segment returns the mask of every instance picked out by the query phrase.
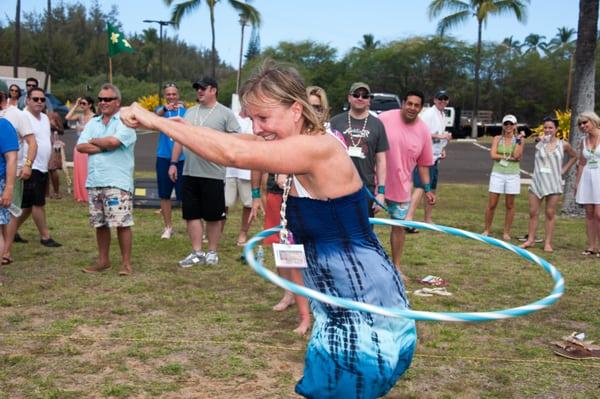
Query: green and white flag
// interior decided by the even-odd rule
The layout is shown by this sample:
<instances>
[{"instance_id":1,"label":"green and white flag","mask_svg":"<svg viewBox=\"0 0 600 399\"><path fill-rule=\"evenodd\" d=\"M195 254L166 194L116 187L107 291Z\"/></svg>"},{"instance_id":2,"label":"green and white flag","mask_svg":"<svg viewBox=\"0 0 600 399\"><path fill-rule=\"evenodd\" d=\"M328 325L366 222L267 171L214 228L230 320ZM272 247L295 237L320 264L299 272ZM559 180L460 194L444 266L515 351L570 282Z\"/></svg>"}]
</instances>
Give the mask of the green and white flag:
<instances>
[{"instance_id":1,"label":"green and white flag","mask_svg":"<svg viewBox=\"0 0 600 399\"><path fill-rule=\"evenodd\" d=\"M134 50L130 44L125 38L123 34L116 28L109 23L107 23L108 43L108 54L110 58L117 54L123 52L133 52Z\"/></svg>"}]
</instances>

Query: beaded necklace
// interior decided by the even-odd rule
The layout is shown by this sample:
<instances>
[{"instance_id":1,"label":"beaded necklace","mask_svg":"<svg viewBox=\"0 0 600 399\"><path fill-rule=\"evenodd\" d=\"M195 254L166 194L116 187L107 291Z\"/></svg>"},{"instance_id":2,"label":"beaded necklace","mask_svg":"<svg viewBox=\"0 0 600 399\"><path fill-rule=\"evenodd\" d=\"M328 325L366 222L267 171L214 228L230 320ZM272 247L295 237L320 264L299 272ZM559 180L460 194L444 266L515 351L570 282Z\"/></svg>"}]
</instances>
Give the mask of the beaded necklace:
<instances>
[{"instance_id":1,"label":"beaded necklace","mask_svg":"<svg viewBox=\"0 0 600 399\"><path fill-rule=\"evenodd\" d=\"M359 141L355 142L354 138L354 134L357 130L352 128L350 112L349 111L347 115L348 119L348 127L345 132L346 133L347 133L350 139L351 143L353 147L357 147L361 144L362 138L366 136L366 132L367 132L366 128L369 116L369 114L367 114L362 127L359 131L360 133L361 134L357 135Z\"/></svg>"}]
</instances>

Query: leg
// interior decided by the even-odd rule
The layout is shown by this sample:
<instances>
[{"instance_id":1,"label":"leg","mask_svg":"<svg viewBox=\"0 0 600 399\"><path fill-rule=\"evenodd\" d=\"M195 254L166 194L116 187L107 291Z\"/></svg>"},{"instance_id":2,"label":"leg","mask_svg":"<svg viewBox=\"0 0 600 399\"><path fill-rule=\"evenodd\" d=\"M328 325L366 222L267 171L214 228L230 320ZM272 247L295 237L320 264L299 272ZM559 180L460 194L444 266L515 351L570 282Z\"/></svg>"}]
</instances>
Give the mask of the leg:
<instances>
[{"instance_id":1,"label":"leg","mask_svg":"<svg viewBox=\"0 0 600 399\"><path fill-rule=\"evenodd\" d=\"M96 227L96 237L98 249L98 259L95 265L82 269L83 272L88 273L96 273L101 272L110 268L109 249L110 249L111 235L109 227L106 226Z\"/></svg>"},{"instance_id":2,"label":"leg","mask_svg":"<svg viewBox=\"0 0 600 399\"><path fill-rule=\"evenodd\" d=\"M595 239L593 243L595 248L597 249L599 248L600 230L600 205L596 204L594 206L593 204L594 212L594 218L593 222L594 230L594 237Z\"/></svg>"},{"instance_id":3,"label":"leg","mask_svg":"<svg viewBox=\"0 0 600 399\"><path fill-rule=\"evenodd\" d=\"M12 246L19 222L19 218L12 217L8 225L6 225L5 234L5 243L3 253L3 257L8 259L12 259L11 254ZM23 210L23 214L26 212ZM32 208L27 208L30 210Z\"/></svg>"},{"instance_id":4,"label":"leg","mask_svg":"<svg viewBox=\"0 0 600 399\"><path fill-rule=\"evenodd\" d=\"M202 243L203 227L200 219L195 219L191 220L186 220L188 236L191 242L193 251L198 252L202 251Z\"/></svg>"},{"instance_id":5,"label":"leg","mask_svg":"<svg viewBox=\"0 0 600 399\"><path fill-rule=\"evenodd\" d=\"M291 291L285 290L284 295L280 301L274 306L272 310L280 312L286 310L287 308L295 303L295 296ZM287 268L277 268L277 273L283 278L290 281L293 281L293 277L292 274L291 269Z\"/></svg>"},{"instance_id":6,"label":"leg","mask_svg":"<svg viewBox=\"0 0 600 399\"><path fill-rule=\"evenodd\" d=\"M424 191L422 188L419 188L415 187L412 193L411 198L410 206L407 214L405 220L414 220L414 215L423 197Z\"/></svg>"},{"instance_id":7,"label":"leg","mask_svg":"<svg viewBox=\"0 0 600 399\"><path fill-rule=\"evenodd\" d=\"M41 240L46 240L50 238L50 234L47 225L45 215L45 206L35 206L35 204L32 208L32 218L40 234Z\"/></svg>"},{"instance_id":8,"label":"leg","mask_svg":"<svg viewBox=\"0 0 600 399\"><path fill-rule=\"evenodd\" d=\"M208 239L208 251L217 251L218 244L220 240L221 236L222 226L225 221L206 221L206 232Z\"/></svg>"},{"instance_id":9,"label":"leg","mask_svg":"<svg viewBox=\"0 0 600 399\"><path fill-rule=\"evenodd\" d=\"M300 322L298 326L294 331L295 332L302 336L306 334L311 324L311 318L308 299L306 297L299 295L295 295L295 300L298 306L298 310L299 314ZM290 271L291 276L291 280L298 285L304 285L302 273L301 269L292 268Z\"/></svg>"},{"instance_id":10,"label":"leg","mask_svg":"<svg viewBox=\"0 0 600 399\"><path fill-rule=\"evenodd\" d=\"M587 250L594 252L598 251L597 250L596 243L596 237L594 221L594 208L595 208L593 204L584 204L585 212L586 231L587 239Z\"/></svg>"},{"instance_id":11,"label":"leg","mask_svg":"<svg viewBox=\"0 0 600 399\"><path fill-rule=\"evenodd\" d=\"M515 201L515 194L505 194L505 203L506 211L504 227L503 236L503 240L507 241L511 239L510 235L510 231L513 221L515 213L514 201Z\"/></svg>"},{"instance_id":12,"label":"leg","mask_svg":"<svg viewBox=\"0 0 600 399\"><path fill-rule=\"evenodd\" d=\"M550 195L546 197L546 201L545 216L546 220L545 225L545 234L544 251L549 252L553 252L552 243L553 234L555 223L556 207L558 203L560 196L558 195Z\"/></svg>"},{"instance_id":13,"label":"leg","mask_svg":"<svg viewBox=\"0 0 600 399\"><path fill-rule=\"evenodd\" d=\"M131 262L132 240L132 230L130 226L126 227L117 227L117 234L121 253L122 259L122 264L121 269L119 272L120 275L128 275L132 273Z\"/></svg>"},{"instance_id":14,"label":"leg","mask_svg":"<svg viewBox=\"0 0 600 399\"><path fill-rule=\"evenodd\" d=\"M172 204L170 199L161 199L160 201L160 205L161 213L162 215L165 228L172 228Z\"/></svg>"},{"instance_id":15,"label":"leg","mask_svg":"<svg viewBox=\"0 0 600 399\"><path fill-rule=\"evenodd\" d=\"M490 192L489 194L488 203L486 208L485 217L485 225L483 235L489 235L490 233L496 207L497 206L500 194Z\"/></svg>"},{"instance_id":16,"label":"leg","mask_svg":"<svg viewBox=\"0 0 600 399\"><path fill-rule=\"evenodd\" d=\"M238 237L238 243L244 243L247 241L250 224L248 220L251 210L251 208L247 207L243 207L242 214L241 219L242 217L240 231Z\"/></svg>"},{"instance_id":17,"label":"leg","mask_svg":"<svg viewBox=\"0 0 600 399\"><path fill-rule=\"evenodd\" d=\"M405 232L404 228L393 226L391 232L390 239L392 254L392 259L394 264L398 270L400 270L402 251L403 253L403 247L405 239Z\"/></svg>"},{"instance_id":18,"label":"leg","mask_svg":"<svg viewBox=\"0 0 600 399\"><path fill-rule=\"evenodd\" d=\"M49 173L50 180L52 187L52 192L51 197L54 198L59 198L59 179L58 170L50 170Z\"/></svg>"},{"instance_id":19,"label":"leg","mask_svg":"<svg viewBox=\"0 0 600 399\"><path fill-rule=\"evenodd\" d=\"M428 201L424 201L424 222L427 223L432 223L432 213L434 205L430 204ZM431 191L435 194L437 192L434 190Z\"/></svg>"},{"instance_id":20,"label":"leg","mask_svg":"<svg viewBox=\"0 0 600 399\"><path fill-rule=\"evenodd\" d=\"M538 223L539 208L542 201L537 196L530 192L528 197L529 201L529 213L528 234L526 242L519 246L522 248L527 248L535 246L535 235Z\"/></svg>"}]
</instances>

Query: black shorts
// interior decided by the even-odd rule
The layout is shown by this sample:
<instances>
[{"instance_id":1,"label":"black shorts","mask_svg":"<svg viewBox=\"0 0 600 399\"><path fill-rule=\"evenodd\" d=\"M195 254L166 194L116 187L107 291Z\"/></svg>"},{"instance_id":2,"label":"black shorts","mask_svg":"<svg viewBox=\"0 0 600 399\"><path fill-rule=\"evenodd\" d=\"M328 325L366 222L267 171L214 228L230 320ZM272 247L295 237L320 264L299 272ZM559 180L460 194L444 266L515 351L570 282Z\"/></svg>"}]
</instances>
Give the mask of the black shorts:
<instances>
[{"instance_id":1,"label":"black shorts","mask_svg":"<svg viewBox=\"0 0 600 399\"><path fill-rule=\"evenodd\" d=\"M45 206L45 200L46 188L48 181L48 173L46 173L33 169L30 178L23 182L23 194L21 207L25 209L34 206Z\"/></svg>"},{"instance_id":2,"label":"black shorts","mask_svg":"<svg viewBox=\"0 0 600 399\"><path fill-rule=\"evenodd\" d=\"M219 179L214 179L190 176L183 176L181 192L182 202L182 216L184 220L190 220L203 219L207 222L224 220L226 218L225 207L224 181Z\"/></svg>"}]
</instances>

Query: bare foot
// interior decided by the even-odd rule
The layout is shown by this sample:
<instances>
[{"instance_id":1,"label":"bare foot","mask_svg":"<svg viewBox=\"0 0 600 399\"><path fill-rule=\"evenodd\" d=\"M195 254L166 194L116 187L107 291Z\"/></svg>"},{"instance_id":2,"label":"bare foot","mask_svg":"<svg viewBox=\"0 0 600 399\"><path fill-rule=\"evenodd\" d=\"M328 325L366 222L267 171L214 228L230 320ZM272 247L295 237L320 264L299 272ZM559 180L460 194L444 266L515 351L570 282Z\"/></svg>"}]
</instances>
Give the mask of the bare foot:
<instances>
[{"instance_id":1,"label":"bare foot","mask_svg":"<svg viewBox=\"0 0 600 399\"><path fill-rule=\"evenodd\" d=\"M87 273L93 274L94 273L99 273L107 270L111 268L110 264L101 265L103 264L96 263L95 265L85 268L82 269L82 272Z\"/></svg>"},{"instance_id":2,"label":"bare foot","mask_svg":"<svg viewBox=\"0 0 600 399\"><path fill-rule=\"evenodd\" d=\"M532 247L536 246L534 241L530 241L528 240L519 246L519 247L524 249Z\"/></svg>"},{"instance_id":3,"label":"bare foot","mask_svg":"<svg viewBox=\"0 0 600 399\"><path fill-rule=\"evenodd\" d=\"M553 251L553 249L551 245L550 244L546 244L544 247L544 251L550 253L554 252Z\"/></svg>"},{"instance_id":4,"label":"bare foot","mask_svg":"<svg viewBox=\"0 0 600 399\"><path fill-rule=\"evenodd\" d=\"M504 235L503 233L503 240L506 241L510 241L511 239L510 235L509 235L505 233Z\"/></svg>"},{"instance_id":5,"label":"bare foot","mask_svg":"<svg viewBox=\"0 0 600 399\"><path fill-rule=\"evenodd\" d=\"M301 336L304 336L307 332L311 325L311 322L310 318L301 321L297 328L293 330L296 333Z\"/></svg>"},{"instance_id":6,"label":"bare foot","mask_svg":"<svg viewBox=\"0 0 600 399\"><path fill-rule=\"evenodd\" d=\"M490 234L491 233L487 230L484 231L480 234L484 236L489 236Z\"/></svg>"},{"instance_id":7,"label":"bare foot","mask_svg":"<svg viewBox=\"0 0 600 399\"><path fill-rule=\"evenodd\" d=\"M286 291L283 298L281 299L279 303L275 305L272 309L275 311L280 312L285 310L289 307L295 304L295 300L294 296L290 291Z\"/></svg>"}]
</instances>

